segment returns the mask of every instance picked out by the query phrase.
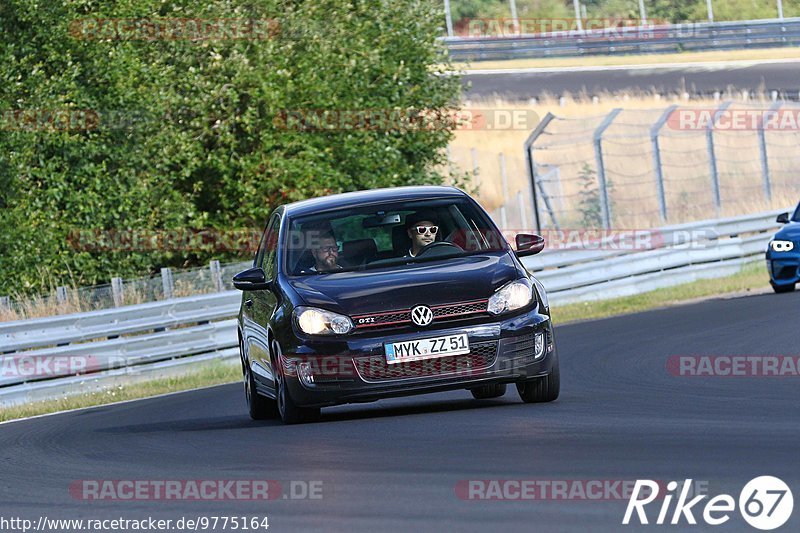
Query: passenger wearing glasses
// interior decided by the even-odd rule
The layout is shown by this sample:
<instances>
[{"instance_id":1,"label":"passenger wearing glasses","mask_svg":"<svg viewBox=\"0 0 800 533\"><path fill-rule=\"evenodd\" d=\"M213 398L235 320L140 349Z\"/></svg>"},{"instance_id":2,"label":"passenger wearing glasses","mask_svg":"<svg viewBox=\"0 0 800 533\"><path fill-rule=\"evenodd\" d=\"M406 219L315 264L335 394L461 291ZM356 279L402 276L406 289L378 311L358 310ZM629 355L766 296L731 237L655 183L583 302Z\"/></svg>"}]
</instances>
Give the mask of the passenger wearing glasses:
<instances>
[{"instance_id":1,"label":"passenger wearing glasses","mask_svg":"<svg viewBox=\"0 0 800 533\"><path fill-rule=\"evenodd\" d=\"M322 235L317 239L316 246L311 251L316 264L309 269L311 272L326 272L343 268L338 263L338 246L333 234L327 233Z\"/></svg>"},{"instance_id":2,"label":"passenger wearing glasses","mask_svg":"<svg viewBox=\"0 0 800 533\"><path fill-rule=\"evenodd\" d=\"M411 241L411 247L405 257L414 257L426 246L434 242L439 229L438 224L438 220L433 212L427 211L423 211L407 215L405 224L408 236Z\"/></svg>"}]
</instances>

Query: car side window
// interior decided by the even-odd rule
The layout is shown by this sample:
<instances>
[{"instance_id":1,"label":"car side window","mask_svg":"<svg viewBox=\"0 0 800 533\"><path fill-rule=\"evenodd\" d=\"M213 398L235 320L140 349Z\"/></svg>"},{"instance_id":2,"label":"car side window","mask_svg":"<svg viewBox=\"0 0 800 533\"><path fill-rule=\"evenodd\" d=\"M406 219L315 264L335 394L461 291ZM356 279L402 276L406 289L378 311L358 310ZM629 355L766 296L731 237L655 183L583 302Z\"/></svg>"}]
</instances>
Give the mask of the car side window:
<instances>
[{"instance_id":1,"label":"car side window","mask_svg":"<svg viewBox=\"0 0 800 533\"><path fill-rule=\"evenodd\" d=\"M265 272L267 279L272 279L276 272L276 266L277 246L280 227L280 216L274 215L269 222L262 241L256 261L255 267L261 267Z\"/></svg>"}]
</instances>

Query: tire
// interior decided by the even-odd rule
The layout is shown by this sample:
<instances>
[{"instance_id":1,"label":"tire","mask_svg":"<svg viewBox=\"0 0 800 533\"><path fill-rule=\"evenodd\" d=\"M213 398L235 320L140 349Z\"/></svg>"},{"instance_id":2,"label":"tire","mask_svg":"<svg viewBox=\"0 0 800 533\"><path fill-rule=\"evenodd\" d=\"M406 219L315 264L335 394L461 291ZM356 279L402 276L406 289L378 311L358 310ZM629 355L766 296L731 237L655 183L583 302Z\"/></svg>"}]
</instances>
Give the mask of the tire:
<instances>
[{"instance_id":1,"label":"tire","mask_svg":"<svg viewBox=\"0 0 800 533\"><path fill-rule=\"evenodd\" d=\"M771 282L770 283L775 293L786 293L795 291L796 284L784 285L777 285Z\"/></svg>"},{"instance_id":2,"label":"tire","mask_svg":"<svg viewBox=\"0 0 800 533\"><path fill-rule=\"evenodd\" d=\"M506 384L492 384L470 389L473 397L479 400L496 398L503 396L506 392Z\"/></svg>"},{"instance_id":3,"label":"tire","mask_svg":"<svg viewBox=\"0 0 800 533\"><path fill-rule=\"evenodd\" d=\"M273 341L273 361L273 373L275 377L275 386L277 401L277 408L279 416L285 424L295 424L316 421L320 415L320 408L310 408L297 406L291 397L291 394L286 386L286 382L282 367L278 363L281 353L280 347L277 343Z\"/></svg>"},{"instance_id":4,"label":"tire","mask_svg":"<svg viewBox=\"0 0 800 533\"><path fill-rule=\"evenodd\" d=\"M555 401L558 397L560 392L560 373L557 355L554 360L551 372L546 376L520 381L516 383L517 390L522 401L526 403L539 403Z\"/></svg>"},{"instance_id":5,"label":"tire","mask_svg":"<svg viewBox=\"0 0 800 533\"><path fill-rule=\"evenodd\" d=\"M258 394L252 372L246 363L243 355L242 360L243 378L246 398L250 417L254 420L258 420L273 419L279 417L278 406L276 401Z\"/></svg>"}]
</instances>

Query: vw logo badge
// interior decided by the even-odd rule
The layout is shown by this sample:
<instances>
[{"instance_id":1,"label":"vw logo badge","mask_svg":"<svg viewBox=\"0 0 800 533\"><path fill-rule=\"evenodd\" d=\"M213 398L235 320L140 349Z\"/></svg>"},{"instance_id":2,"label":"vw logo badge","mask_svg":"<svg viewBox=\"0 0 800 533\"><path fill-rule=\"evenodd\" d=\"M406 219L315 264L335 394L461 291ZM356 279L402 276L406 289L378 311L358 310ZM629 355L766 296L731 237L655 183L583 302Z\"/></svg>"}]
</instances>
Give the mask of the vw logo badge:
<instances>
[{"instance_id":1,"label":"vw logo badge","mask_svg":"<svg viewBox=\"0 0 800 533\"><path fill-rule=\"evenodd\" d=\"M411 318L413 323L419 326L426 326L430 324L434 319L433 313L429 307L422 305L414 307L411 311Z\"/></svg>"}]
</instances>

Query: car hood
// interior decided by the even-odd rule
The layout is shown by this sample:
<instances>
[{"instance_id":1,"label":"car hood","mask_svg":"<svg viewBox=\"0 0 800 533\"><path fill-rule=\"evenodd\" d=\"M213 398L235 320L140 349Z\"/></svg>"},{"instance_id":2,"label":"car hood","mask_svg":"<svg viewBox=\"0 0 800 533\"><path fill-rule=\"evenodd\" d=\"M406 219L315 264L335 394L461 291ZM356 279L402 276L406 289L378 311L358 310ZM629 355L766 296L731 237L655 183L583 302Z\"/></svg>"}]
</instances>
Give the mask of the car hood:
<instances>
[{"instance_id":1,"label":"car hood","mask_svg":"<svg viewBox=\"0 0 800 533\"><path fill-rule=\"evenodd\" d=\"M376 313L391 310L407 309L420 304L431 305L469 301L488 298L502 285L521 276L508 253L475 255L436 261L397 266L390 269L382 269L326 274L293 279L289 282L306 304L349 315Z\"/></svg>"},{"instance_id":2,"label":"car hood","mask_svg":"<svg viewBox=\"0 0 800 533\"><path fill-rule=\"evenodd\" d=\"M774 239L785 240L790 240L796 242L800 241L800 222L791 222L787 224L775 234Z\"/></svg>"}]
</instances>

